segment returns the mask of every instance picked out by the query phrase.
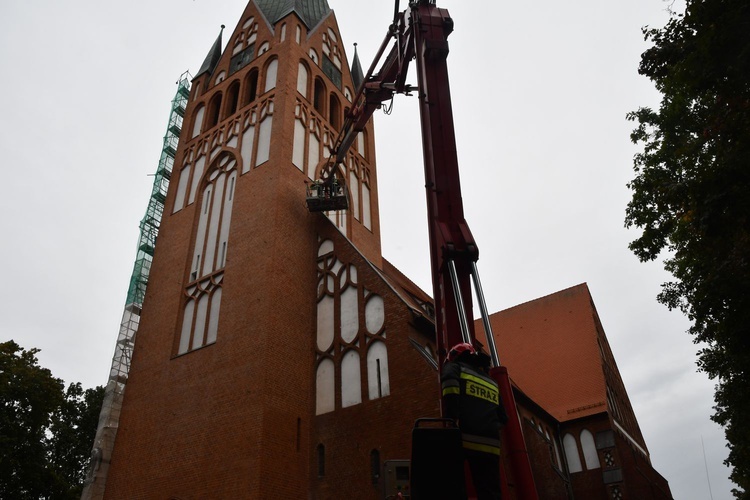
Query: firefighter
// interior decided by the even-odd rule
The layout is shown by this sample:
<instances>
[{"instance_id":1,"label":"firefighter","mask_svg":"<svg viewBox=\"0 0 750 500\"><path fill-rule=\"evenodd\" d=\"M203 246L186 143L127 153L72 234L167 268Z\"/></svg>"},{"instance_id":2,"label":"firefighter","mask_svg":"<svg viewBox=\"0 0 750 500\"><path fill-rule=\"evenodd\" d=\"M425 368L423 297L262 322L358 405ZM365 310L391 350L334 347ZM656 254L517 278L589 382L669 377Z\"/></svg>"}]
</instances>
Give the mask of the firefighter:
<instances>
[{"instance_id":1,"label":"firefighter","mask_svg":"<svg viewBox=\"0 0 750 500\"><path fill-rule=\"evenodd\" d=\"M500 430L508 419L501 401L498 385L487 373L489 366L489 357L483 353L478 353L472 345L467 343L459 343L450 350L443 368L441 377L445 416L455 420L462 433L464 457L468 463L478 500L497 500L501 498L500 473Z\"/></svg>"}]
</instances>

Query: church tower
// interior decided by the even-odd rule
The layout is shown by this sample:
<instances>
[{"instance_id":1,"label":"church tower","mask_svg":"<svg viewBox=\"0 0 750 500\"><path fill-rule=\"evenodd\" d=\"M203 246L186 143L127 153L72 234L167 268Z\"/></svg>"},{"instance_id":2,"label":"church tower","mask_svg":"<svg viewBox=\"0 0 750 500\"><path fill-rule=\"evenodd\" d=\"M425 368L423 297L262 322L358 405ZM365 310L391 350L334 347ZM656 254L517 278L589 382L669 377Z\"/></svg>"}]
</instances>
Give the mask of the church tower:
<instances>
[{"instance_id":1,"label":"church tower","mask_svg":"<svg viewBox=\"0 0 750 500\"><path fill-rule=\"evenodd\" d=\"M192 81L146 292L116 436L104 488L104 498L378 498L381 462L389 458L409 458L409 431L415 417L438 415L436 371L427 352L432 325L424 319L429 298L417 289L405 294L396 281L409 281L382 259L372 122L360 134L337 173L347 184L349 210L312 214L305 207L305 186L319 176L363 75L358 61L348 62L335 16L325 0L252 0L228 38L223 29ZM388 396L399 387L416 392L434 391L435 397L397 409ZM406 366L401 382L389 372L389 353L400 352L391 362ZM390 269L390 282L383 277L383 269Z\"/></svg>"},{"instance_id":2,"label":"church tower","mask_svg":"<svg viewBox=\"0 0 750 500\"><path fill-rule=\"evenodd\" d=\"M409 494L411 435L417 419L439 417L440 391L433 300L381 255L377 175L372 121L367 124L335 173L347 186L348 210L310 213L306 206L306 187L319 178L364 76L356 55L348 62L335 16L326 0L250 0L232 33L221 32L192 81L181 77L147 214L141 223L142 234L83 499L159 498L173 500L222 499L384 499ZM491 315L494 334L511 375L516 406L510 417L519 419L539 498L671 498L667 482L655 471L587 287L582 285ZM512 466L520 452L503 435L502 457L507 499L524 498Z\"/></svg>"}]
</instances>

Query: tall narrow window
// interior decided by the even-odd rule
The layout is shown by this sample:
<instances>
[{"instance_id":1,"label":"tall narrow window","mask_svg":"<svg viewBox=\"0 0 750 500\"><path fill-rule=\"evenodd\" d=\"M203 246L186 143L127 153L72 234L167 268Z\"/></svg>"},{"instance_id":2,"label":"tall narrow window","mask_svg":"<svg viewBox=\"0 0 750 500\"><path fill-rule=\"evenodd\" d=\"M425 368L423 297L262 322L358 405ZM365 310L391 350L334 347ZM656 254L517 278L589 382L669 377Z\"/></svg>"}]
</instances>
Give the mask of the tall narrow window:
<instances>
[{"instance_id":1,"label":"tall narrow window","mask_svg":"<svg viewBox=\"0 0 750 500\"><path fill-rule=\"evenodd\" d=\"M563 445L568 466L569 472L572 473L576 473L582 471L582 466L575 438L570 434L565 434L563 441Z\"/></svg>"},{"instance_id":2,"label":"tall narrow window","mask_svg":"<svg viewBox=\"0 0 750 500\"><path fill-rule=\"evenodd\" d=\"M192 131L191 138L193 138L200 134L202 128L205 110L205 106L201 105L194 114L193 123L193 127Z\"/></svg>"},{"instance_id":3,"label":"tall narrow window","mask_svg":"<svg viewBox=\"0 0 750 500\"><path fill-rule=\"evenodd\" d=\"M212 97L209 103L208 108L206 115L206 124L203 130L207 130L217 125L219 121L221 105L222 101L222 94L219 92Z\"/></svg>"},{"instance_id":4,"label":"tall narrow window","mask_svg":"<svg viewBox=\"0 0 750 500\"><path fill-rule=\"evenodd\" d=\"M296 440L296 451L300 452L301 446L301 418L297 418Z\"/></svg>"},{"instance_id":5,"label":"tall narrow window","mask_svg":"<svg viewBox=\"0 0 750 500\"><path fill-rule=\"evenodd\" d=\"M317 444L317 453L318 473L318 477L321 478L325 476L325 446L322 444Z\"/></svg>"},{"instance_id":6,"label":"tall narrow window","mask_svg":"<svg viewBox=\"0 0 750 500\"><path fill-rule=\"evenodd\" d=\"M237 173L236 166L236 159L228 153L220 156L209 171L201 197L195 236L195 242L188 280L190 284L184 292L186 300L178 351L178 355L216 342L218 331L223 276L228 257L228 241Z\"/></svg>"},{"instance_id":7,"label":"tall narrow window","mask_svg":"<svg viewBox=\"0 0 750 500\"><path fill-rule=\"evenodd\" d=\"M370 190L368 184L362 183L362 222L364 226L368 229L372 230L371 204L370 199Z\"/></svg>"},{"instance_id":8,"label":"tall narrow window","mask_svg":"<svg viewBox=\"0 0 750 500\"><path fill-rule=\"evenodd\" d=\"M316 111L323 116L325 116L325 86L321 79L315 79L314 89L313 104Z\"/></svg>"},{"instance_id":9,"label":"tall narrow window","mask_svg":"<svg viewBox=\"0 0 750 500\"><path fill-rule=\"evenodd\" d=\"M357 151L362 157L367 158L367 136L365 131L363 131L358 133L357 140Z\"/></svg>"},{"instance_id":10,"label":"tall narrow window","mask_svg":"<svg viewBox=\"0 0 750 500\"><path fill-rule=\"evenodd\" d=\"M371 480L373 485L377 485L379 481L380 475L380 455L379 450L373 449L370 454L370 464Z\"/></svg>"},{"instance_id":11,"label":"tall narrow window","mask_svg":"<svg viewBox=\"0 0 750 500\"><path fill-rule=\"evenodd\" d=\"M353 170L349 172L349 191L351 198L351 204L350 208L352 211L353 216L356 220L360 220L359 192L360 192L359 184L359 180L356 175L356 174Z\"/></svg>"},{"instance_id":12,"label":"tall narrow window","mask_svg":"<svg viewBox=\"0 0 750 500\"><path fill-rule=\"evenodd\" d=\"M186 196L189 178L190 178L191 169L191 165L187 162L184 167L180 170L179 177L178 186L173 209L173 213L177 212L183 208Z\"/></svg>"},{"instance_id":13,"label":"tall narrow window","mask_svg":"<svg viewBox=\"0 0 750 500\"><path fill-rule=\"evenodd\" d=\"M258 69L251 69L248 73L244 80L244 88L242 102L242 107L246 106L255 100L257 96L258 73Z\"/></svg>"},{"instance_id":14,"label":"tall narrow window","mask_svg":"<svg viewBox=\"0 0 750 500\"><path fill-rule=\"evenodd\" d=\"M348 350L342 359L341 366L341 403L344 408L358 404L362 402L361 388L360 361L358 350Z\"/></svg>"},{"instance_id":15,"label":"tall narrow window","mask_svg":"<svg viewBox=\"0 0 750 500\"><path fill-rule=\"evenodd\" d=\"M268 64L265 71L266 75L265 80L264 92L267 92L274 88L275 88L276 84L278 64L278 59L272 59Z\"/></svg>"},{"instance_id":16,"label":"tall narrow window","mask_svg":"<svg viewBox=\"0 0 750 500\"><path fill-rule=\"evenodd\" d=\"M227 95L226 110L224 114L225 118L229 117L234 114L237 110L239 102L240 82L235 80L230 86L227 91Z\"/></svg>"},{"instance_id":17,"label":"tall narrow window","mask_svg":"<svg viewBox=\"0 0 750 500\"><path fill-rule=\"evenodd\" d=\"M385 344L380 341L375 341L370 344L367 354L368 384L369 400L380 398L390 394L390 390L388 370L388 363L387 350Z\"/></svg>"},{"instance_id":18,"label":"tall narrow window","mask_svg":"<svg viewBox=\"0 0 750 500\"><path fill-rule=\"evenodd\" d=\"M332 93L329 100L329 121L333 129L338 130L340 127L341 122L340 111L340 104L338 98Z\"/></svg>"},{"instance_id":19,"label":"tall narrow window","mask_svg":"<svg viewBox=\"0 0 750 500\"><path fill-rule=\"evenodd\" d=\"M335 407L335 370L333 361L328 358L324 358L318 365L316 373L316 416L333 411Z\"/></svg>"},{"instance_id":20,"label":"tall narrow window","mask_svg":"<svg viewBox=\"0 0 750 500\"><path fill-rule=\"evenodd\" d=\"M308 93L307 89L308 85L308 71L306 65L300 62L298 66L297 85L297 90L302 96L306 98L308 97Z\"/></svg>"},{"instance_id":21,"label":"tall narrow window","mask_svg":"<svg viewBox=\"0 0 750 500\"><path fill-rule=\"evenodd\" d=\"M594 439L592 433L586 429L581 431L580 438L585 464L588 470L596 469L600 467L600 463Z\"/></svg>"}]
</instances>

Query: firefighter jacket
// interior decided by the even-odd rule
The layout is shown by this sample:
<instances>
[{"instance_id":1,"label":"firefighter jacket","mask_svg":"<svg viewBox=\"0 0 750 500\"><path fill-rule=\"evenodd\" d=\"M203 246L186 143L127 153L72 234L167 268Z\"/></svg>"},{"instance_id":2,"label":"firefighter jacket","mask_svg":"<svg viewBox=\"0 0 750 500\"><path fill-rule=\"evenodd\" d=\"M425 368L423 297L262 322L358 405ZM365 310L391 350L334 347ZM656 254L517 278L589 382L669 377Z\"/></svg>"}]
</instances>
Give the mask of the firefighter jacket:
<instances>
[{"instance_id":1,"label":"firefighter jacket","mask_svg":"<svg viewBox=\"0 0 750 500\"><path fill-rule=\"evenodd\" d=\"M457 421L458 425L462 432L464 448L491 453L499 455L500 449L499 433L501 428L507 421L507 416L500 398L499 388L494 380L466 362L448 362L444 365L441 377L442 387L446 416Z\"/></svg>"}]
</instances>

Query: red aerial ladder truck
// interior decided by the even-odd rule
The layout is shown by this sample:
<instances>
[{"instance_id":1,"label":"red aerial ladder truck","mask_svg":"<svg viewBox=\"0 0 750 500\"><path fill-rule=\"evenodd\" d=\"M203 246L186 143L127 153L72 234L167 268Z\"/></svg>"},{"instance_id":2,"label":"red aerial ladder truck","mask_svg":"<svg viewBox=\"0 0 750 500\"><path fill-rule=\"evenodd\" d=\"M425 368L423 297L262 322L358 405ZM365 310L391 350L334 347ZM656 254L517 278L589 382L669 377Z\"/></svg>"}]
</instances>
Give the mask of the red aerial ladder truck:
<instances>
[{"instance_id":1,"label":"red aerial ladder truck","mask_svg":"<svg viewBox=\"0 0 750 500\"><path fill-rule=\"evenodd\" d=\"M448 350L454 345L463 342L475 344L472 298L472 282L477 297L493 367L489 373L499 386L509 419L504 431L504 459L509 465L511 480L504 473L502 487L505 498L537 500L537 494L507 371L499 362L477 269L478 248L464 218L447 65L448 46L447 37L453 30L453 22L447 10L438 8L433 0L413 0L405 11L399 13L399 1L396 0L392 25L359 89L322 175L322 180L313 185L314 193L308 192L308 206L311 211L336 210L344 208L346 195L342 180L336 178L336 166L341 163L358 133L362 131L375 110L398 93L418 93L420 109L432 275L436 317L436 338L439 361L438 366L442 367ZM406 84L407 73L412 59L416 65L417 87ZM418 485L414 482L423 480L412 475L413 498L417 498ZM379 63L392 40L394 45L378 68ZM426 481L440 482L437 476ZM418 454L413 451L413 462Z\"/></svg>"}]
</instances>

